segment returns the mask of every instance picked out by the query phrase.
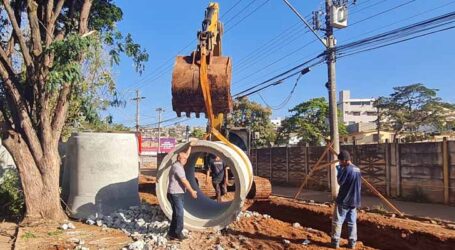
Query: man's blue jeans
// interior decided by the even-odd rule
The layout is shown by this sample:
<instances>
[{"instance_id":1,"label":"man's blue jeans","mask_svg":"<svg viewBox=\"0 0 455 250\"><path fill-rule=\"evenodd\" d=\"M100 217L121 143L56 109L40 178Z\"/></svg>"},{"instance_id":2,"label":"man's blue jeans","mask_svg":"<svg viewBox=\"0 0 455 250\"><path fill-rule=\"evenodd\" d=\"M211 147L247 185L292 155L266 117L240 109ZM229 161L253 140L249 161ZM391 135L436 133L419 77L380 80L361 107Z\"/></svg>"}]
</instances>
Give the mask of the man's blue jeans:
<instances>
[{"instance_id":1,"label":"man's blue jeans","mask_svg":"<svg viewBox=\"0 0 455 250\"><path fill-rule=\"evenodd\" d=\"M355 207L344 207L338 204L336 204L333 215L332 224L332 232L331 236L333 245L339 247L339 241L341 236L342 226L345 220L347 221L348 231L349 247L354 247L357 240L357 227L356 222L357 216L357 212Z\"/></svg>"},{"instance_id":2,"label":"man's blue jeans","mask_svg":"<svg viewBox=\"0 0 455 250\"><path fill-rule=\"evenodd\" d=\"M171 223L169 228L168 235L173 236L178 236L182 234L183 227L184 209L183 211L184 199L184 193L178 194L173 194L167 193L167 197L171 204L172 208L172 216Z\"/></svg>"}]
</instances>

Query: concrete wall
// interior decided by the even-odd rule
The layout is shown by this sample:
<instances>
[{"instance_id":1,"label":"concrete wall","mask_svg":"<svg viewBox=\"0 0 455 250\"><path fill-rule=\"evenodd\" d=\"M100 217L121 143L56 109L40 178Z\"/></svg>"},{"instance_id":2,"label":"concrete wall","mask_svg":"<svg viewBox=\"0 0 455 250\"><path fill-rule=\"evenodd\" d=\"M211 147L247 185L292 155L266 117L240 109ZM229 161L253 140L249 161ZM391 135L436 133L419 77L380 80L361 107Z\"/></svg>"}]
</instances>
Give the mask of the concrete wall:
<instances>
[{"instance_id":1,"label":"concrete wall","mask_svg":"<svg viewBox=\"0 0 455 250\"><path fill-rule=\"evenodd\" d=\"M448 203L455 204L455 141L445 141L441 142L409 143L394 143L351 145L343 145L342 148L352 153L352 160L362 171L362 175L383 194L392 197L415 198L417 192L422 192L431 201L437 203ZM255 174L270 179L273 183L277 183L297 186L301 184L306 175L316 163L326 147L302 147L265 148L252 150L251 157ZM328 173L327 168L320 171L315 172L308 184L312 188L329 190ZM322 158L322 163L328 162L328 157ZM446 144L447 153L443 152ZM444 170L447 176L444 181Z\"/></svg>"},{"instance_id":2,"label":"concrete wall","mask_svg":"<svg viewBox=\"0 0 455 250\"><path fill-rule=\"evenodd\" d=\"M449 199L450 203L455 204L455 141L449 141L448 144L448 148L449 176Z\"/></svg>"},{"instance_id":3,"label":"concrete wall","mask_svg":"<svg viewBox=\"0 0 455 250\"><path fill-rule=\"evenodd\" d=\"M404 197L407 194L411 194L416 191L416 188L420 187L431 200L437 202L443 202L443 170L442 166L443 162L442 155L442 143L415 143L413 144L400 144L400 150L401 188Z\"/></svg>"}]
</instances>

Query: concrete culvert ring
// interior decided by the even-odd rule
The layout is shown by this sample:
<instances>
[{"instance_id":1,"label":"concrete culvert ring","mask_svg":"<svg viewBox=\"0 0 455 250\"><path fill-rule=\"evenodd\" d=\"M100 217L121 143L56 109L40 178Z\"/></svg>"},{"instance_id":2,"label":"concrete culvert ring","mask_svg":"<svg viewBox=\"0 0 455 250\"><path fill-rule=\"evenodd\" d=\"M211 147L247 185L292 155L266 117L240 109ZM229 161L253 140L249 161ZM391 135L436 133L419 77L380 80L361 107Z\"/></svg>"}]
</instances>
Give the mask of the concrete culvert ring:
<instances>
[{"instance_id":1,"label":"concrete culvert ring","mask_svg":"<svg viewBox=\"0 0 455 250\"><path fill-rule=\"evenodd\" d=\"M193 230L203 230L208 228L221 229L225 227L235 220L237 216L241 211L245 199L252 185L253 180L251 163L248 161L245 163L241 156L234 150L228 146L220 142L202 141L198 141L197 145L193 146L191 154L185 167L186 176L191 185L198 193L198 198L193 200L187 192L184 199L184 220L185 228ZM219 156L230 168L234 178L236 190L233 201L219 203L215 200L211 199L202 193L195 179L195 164L198 157L204 153L210 153ZM158 169L156 192L160 206L167 217L171 219L172 211L170 203L167 198L169 171L171 166L177 159L177 153L187 150L188 144L180 144L164 158ZM241 151L245 160L249 158Z\"/></svg>"}]
</instances>

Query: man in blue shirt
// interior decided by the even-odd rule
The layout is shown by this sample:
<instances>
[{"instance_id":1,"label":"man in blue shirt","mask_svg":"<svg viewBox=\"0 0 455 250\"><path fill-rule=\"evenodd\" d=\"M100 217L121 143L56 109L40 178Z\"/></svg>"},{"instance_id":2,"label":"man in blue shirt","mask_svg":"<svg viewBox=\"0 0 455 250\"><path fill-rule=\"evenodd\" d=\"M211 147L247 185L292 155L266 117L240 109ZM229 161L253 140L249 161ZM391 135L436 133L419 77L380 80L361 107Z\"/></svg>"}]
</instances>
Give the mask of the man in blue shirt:
<instances>
[{"instance_id":1,"label":"man in blue shirt","mask_svg":"<svg viewBox=\"0 0 455 250\"><path fill-rule=\"evenodd\" d=\"M339 242L344 221L347 220L348 230L348 247L354 250L357 239L357 224L356 226L357 213L356 209L360 207L361 197L360 199L361 187L361 172L359 168L351 163L350 155L348 151L342 150L338 156L339 164L337 167L337 180L340 187L333 213L332 226L332 247L337 248L339 247Z\"/></svg>"}]
</instances>

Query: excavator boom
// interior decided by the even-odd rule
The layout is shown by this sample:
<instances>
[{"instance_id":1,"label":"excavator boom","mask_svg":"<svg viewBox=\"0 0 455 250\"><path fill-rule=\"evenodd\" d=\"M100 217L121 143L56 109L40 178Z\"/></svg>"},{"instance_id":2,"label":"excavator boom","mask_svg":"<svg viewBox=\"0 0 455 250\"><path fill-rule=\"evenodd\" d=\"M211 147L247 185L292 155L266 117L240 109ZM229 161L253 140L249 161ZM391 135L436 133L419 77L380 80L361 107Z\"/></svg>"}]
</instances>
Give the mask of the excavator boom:
<instances>
[{"instance_id":1,"label":"excavator boom","mask_svg":"<svg viewBox=\"0 0 455 250\"><path fill-rule=\"evenodd\" d=\"M228 114L232 109L232 101L230 92L232 67L230 57L221 57L221 41L223 30L221 22L218 20L219 8L218 3L210 3L205 13L205 17L202 23L202 29L198 33L198 45L196 50L189 56L177 56L175 63L172 78L172 101L173 109L180 118L181 113L185 113L188 118L194 112L198 118L201 113L205 113L211 122L221 114ZM204 95L203 91L209 91L210 100L204 100ZM207 89L203 89L201 82L206 82ZM207 101L211 103L211 111L206 105Z\"/></svg>"}]
</instances>

